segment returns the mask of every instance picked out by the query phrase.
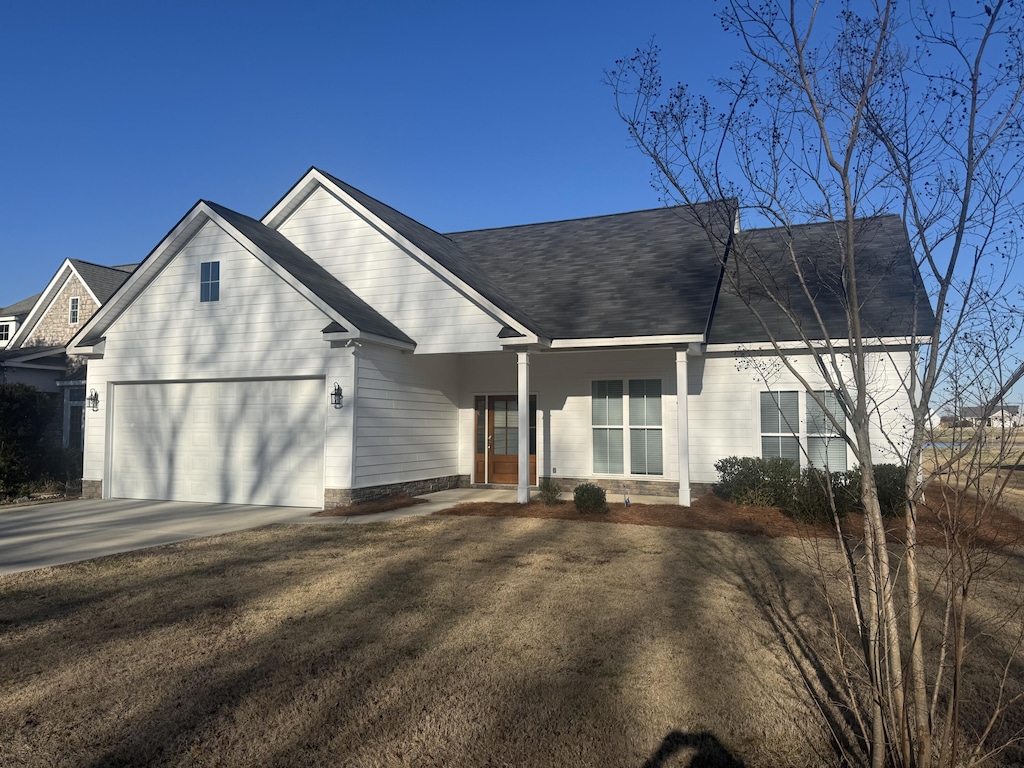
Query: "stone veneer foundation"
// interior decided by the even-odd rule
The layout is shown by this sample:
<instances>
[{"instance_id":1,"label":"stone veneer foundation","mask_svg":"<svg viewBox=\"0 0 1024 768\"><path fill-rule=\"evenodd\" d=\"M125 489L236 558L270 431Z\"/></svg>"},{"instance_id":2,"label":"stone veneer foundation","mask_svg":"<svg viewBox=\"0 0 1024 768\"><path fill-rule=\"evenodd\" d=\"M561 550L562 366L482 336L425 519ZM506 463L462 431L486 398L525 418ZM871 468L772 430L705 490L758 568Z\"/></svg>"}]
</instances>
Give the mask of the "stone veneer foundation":
<instances>
[{"instance_id":1,"label":"stone veneer foundation","mask_svg":"<svg viewBox=\"0 0 1024 768\"><path fill-rule=\"evenodd\" d=\"M83 479L82 484L81 499L102 499L102 481L92 480L87 480Z\"/></svg>"},{"instance_id":2,"label":"stone veneer foundation","mask_svg":"<svg viewBox=\"0 0 1024 768\"><path fill-rule=\"evenodd\" d=\"M466 487L467 478L459 475L454 475L415 481L351 489L329 488L324 491L324 509L367 502L400 495L413 496L461 487Z\"/></svg>"}]
</instances>

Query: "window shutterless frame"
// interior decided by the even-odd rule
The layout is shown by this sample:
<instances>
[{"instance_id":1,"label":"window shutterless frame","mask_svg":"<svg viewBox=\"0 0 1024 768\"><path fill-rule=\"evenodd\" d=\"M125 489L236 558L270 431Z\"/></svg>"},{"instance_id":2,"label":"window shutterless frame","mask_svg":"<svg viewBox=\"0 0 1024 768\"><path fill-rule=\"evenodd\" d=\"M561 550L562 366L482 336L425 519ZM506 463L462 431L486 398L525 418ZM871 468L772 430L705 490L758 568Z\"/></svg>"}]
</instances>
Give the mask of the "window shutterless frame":
<instances>
[{"instance_id":1,"label":"window shutterless frame","mask_svg":"<svg viewBox=\"0 0 1024 768\"><path fill-rule=\"evenodd\" d=\"M69 312L68 316L69 320L69 324L77 324L79 321L80 299L79 297L71 297L69 300Z\"/></svg>"},{"instance_id":2,"label":"window shutterless frame","mask_svg":"<svg viewBox=\"0 0 1024 768\"><path fill-rule=\"evenodd\" d=\"M220 261L212 261L200 263L200 302L203 303L215 302L219 301L220 273Z\"/></svg>"}]
</instances>

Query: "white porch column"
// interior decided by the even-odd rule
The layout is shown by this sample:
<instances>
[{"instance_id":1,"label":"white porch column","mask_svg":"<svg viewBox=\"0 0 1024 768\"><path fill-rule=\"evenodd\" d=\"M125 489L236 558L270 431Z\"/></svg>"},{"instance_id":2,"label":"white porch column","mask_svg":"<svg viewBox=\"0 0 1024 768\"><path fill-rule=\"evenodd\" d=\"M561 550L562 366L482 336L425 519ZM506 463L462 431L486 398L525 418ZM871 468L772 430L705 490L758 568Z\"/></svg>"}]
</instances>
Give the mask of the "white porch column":
<instances>
[{"instance_id":1,"label":"white porch column","mask_svg":"<svg viewBox=\"0 0 1024 768\"><path fill-rule=\"evenodd\" d=\"M677 405L677 433L678 455L679 497L678 503L682 506L691 506L690 490L689 446L688 435L688 352L687 347L675 349Z\"/></svg>"},{"instance_id":2,"label":"white porch column","mask_svg":"<svg viewBox=\"0 0 1024 768\"><path fill-rule=\"evenodd\" d=\"M518 375L518 480L517 503L528 503L530 498L529 489L530 475L529 471L530 445L530 394L529 371L529 354L526 350L517 351Z\"/></svg>"}]
</instances>

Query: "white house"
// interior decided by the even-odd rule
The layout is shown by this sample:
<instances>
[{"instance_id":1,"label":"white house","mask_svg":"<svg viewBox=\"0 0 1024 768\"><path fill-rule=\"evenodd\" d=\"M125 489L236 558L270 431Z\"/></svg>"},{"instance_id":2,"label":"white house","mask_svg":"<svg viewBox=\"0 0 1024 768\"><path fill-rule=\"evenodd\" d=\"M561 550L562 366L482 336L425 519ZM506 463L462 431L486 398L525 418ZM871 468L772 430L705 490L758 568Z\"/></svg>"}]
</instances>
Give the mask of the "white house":
<instances>
[{"instance_id":1,"label":"white house","mask_svg":"<svg viewBox=\"0 0 1024 768\"><path fill-rule=\"evenodd\" d=\"M762 326L723 278L722 252L695 219L719 217L726 239L736 219L728 203L692 208L666 208L575 220L442 235L314 167L259 222L211 202L197 202L72 341L68 352L89 356L84 489L91 496L310 506L342 504L400 491L420 492L463 484L517 485L521 501L540 477L551 477L567 488L586 478L617 492L672 494L684 505L716 481L715 460L730 455L787 455L844 468L850 459L794 378L779 367ZM906 401L895 382L914 364L913 338L930 331L932 317L898 216L864 221L858 243L862 253L877 252L877 286L862 300L874 335L891 343L877 352L877 375L873 379L880 423L890 438L905 424ZM794 340L807 310L794 293L791 312L766 306L763 315L779 339ZM812 226L785 233L823 264L829 261L821 231ZM769 251L783 235L772 229L734 235ZM822 266L821 291L835 289L835 271ZM833 320L836 340L847 337L842 312ZM809 359L804 372L813 380L819 377Z\"/></svg>"}]
</instances>

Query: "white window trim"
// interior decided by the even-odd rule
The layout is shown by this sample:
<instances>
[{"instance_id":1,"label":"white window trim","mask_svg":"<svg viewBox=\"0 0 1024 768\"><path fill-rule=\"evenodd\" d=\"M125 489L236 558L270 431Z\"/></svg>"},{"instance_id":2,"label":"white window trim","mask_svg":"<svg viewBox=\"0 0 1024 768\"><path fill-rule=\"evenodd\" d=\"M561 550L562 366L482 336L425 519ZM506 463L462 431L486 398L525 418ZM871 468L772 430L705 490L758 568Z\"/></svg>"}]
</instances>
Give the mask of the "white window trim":
<instances>
[{"instance_id":1,"label":"white window trim","mask_svg":"<svg viewBox=\"0 0 1024 768\"><path fill-rule=\"evenodd\" d=\"M588 435L587 443L589 476L598 479L626 479L663 481L669 479L669 460L666 449L666 402L667 398L665 377L657 374L633 373L625 376L620 374L594 375L588 379L587 401ZM662 441L662 474L632 474L630 430L632 427L629 422L629 384L630 380L659 380L661 385L662 425L656 426L636 425L636 429L657 429L661 431ZM622 381L623 387L623 423L617 427L613 425L597 427L593 424L593 385L595 381ZM594 470L594 428L620 428L623 432L623 473L599 473Z\"/></svg>"},{"instance_id":2,"label":"white window trim","mask_svg":"<svg viewBox=\"0 0 1024 768\"><path fill-rule=\"evenodd\" d=\"M0 323L0 342L5 343L9 341L11 336L11 323Z\"/></svg>"},{"instance_id":3,"label":"white window trim","mask_svg":"<svg viewBox=\"0 0 1024 768\"><path fill-rule=\"evenodd\" d=\"M69 297L68 321L70 325L76 325L79 323L81 315L81 304L80 297L76 296Z\"/></svg>"},{"instance_id":4,"label":"white window trim","mask_svg":"<svg viewBox=\"0 0 1024 768\"><path fill-rule=\"evenodd\" d=\"M754 455L763 459L761 441L762 434L774 434L761 432L760 405L760 396L762 392L797 392L798 398L798 431L793 434L798 438L800 466L801 470L809 467L808 456L808 438L827 436L823 433L809 433L807 425L807 404L810 399L806 390L800 384L794 383L790 385L769 388L762 385L755 385L752 395L752 418ZM848 471L853 465L848 444L846 450L846 467ZM816 392L829 391L825 385ZM831 435L837 439L843 439L839 433Z\"/></svg>"}]
</instances>

